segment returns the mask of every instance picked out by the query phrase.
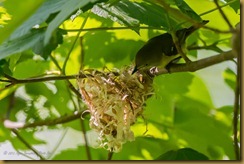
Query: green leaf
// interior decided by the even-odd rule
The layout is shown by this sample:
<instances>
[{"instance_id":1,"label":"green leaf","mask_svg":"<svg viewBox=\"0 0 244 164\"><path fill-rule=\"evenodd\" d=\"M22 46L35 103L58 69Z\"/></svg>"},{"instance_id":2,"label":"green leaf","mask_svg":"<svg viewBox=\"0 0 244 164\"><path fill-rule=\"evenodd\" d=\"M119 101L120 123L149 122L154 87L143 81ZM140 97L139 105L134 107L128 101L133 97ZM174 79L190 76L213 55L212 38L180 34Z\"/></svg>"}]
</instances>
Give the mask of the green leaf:
<instances>
[{"instance_id":1,"label":"green leaf","mask_svg":"<svg viewBox=\"0 0 244 164\"><path fill-rule=\"evenodd\" d=\"M190 7L184 0L175 0L175 3L180 10L185 14L191 18L197 21L201 21L202 20L200 16L191 8Z\"/></svg>"},{"instance_id":2,"label":"green leaf","mask_svg":"<svg viewBox=\"0 0 244 164\"><path fill-rule=\"evenodd\" d=\"M176 151L172 150L165 153L159 156L156 160L208 160L208 157L201 153L197 152L197 151L190 148L182 148L184 149L180 149Z\"/></svg>"},{"instance_id":3,"label":"green leaf","mask_svg":"<svg viewBox=\"0 0 244 164\"><path fill-rule=\"evenodd\" d=\"M45 72L49 67L49 63L44 61L38 60L29 59L16 65L15 70L13 73L13 76L17 78L28 78L40 75L45 73Z\"/></svg>"},{"instance_id":4,"label":"green leaf","mask_svg":"<svg viewBox=\"0 0 244 164\"><path fill-rule=\"evenodd\" d=\"M210 107L213 107L214 106L212 100L211 96L207 87L206 86L206 85L203 80L204 79L202 79L195 75L190 86L189 87L189 91L190 92L186 93L186 96L198 101L199 102L200 102ZM202 94L199 94L200 93Z\"/></svg>"},{"instance_id":5,"label":"green leaf","mask_svg":"<svg viewBox=\"0 0 244 164\"><path fill-rule=\"evenodd\" d=\"M0 59L6 58L7 57L13 54L17 53L22 52L31 48L37 43L41 40L42 40L44 34L44 30L42 29L33 29L32 31L24 35L19 38L16 38L3 43L4 44L0 45Z\"/></svg>"},{"instance_id":6,"label":"green leaf","mask_svg":"<svg viewBox=\"0 0 244 164\"><path fill-rule=\"evenodd\" d=\"M58 45L63 43L63 35L66 34L66 31L59 29L55 30L55 33L53 33L49 42L49 44L45 45L44 44L45 27L40 29L33 29L29 32L26 34L12 40L9 40L1 45L0 46L0 52L1 54L0 59L5 58L13 54L19 53L32 48L34 53L40 55L45 59L50 55L53 50L57 48Z\"/></svg>"},{"instance_id":7,"label":"green leaf","mask_svg":"<svg viewBox=\"0 0 244 164\"><path fill-rule=\"evenodd\" d=\"M236 86L236 74L229 68L228 68L224 71L223 76L225 81L228 86L234 91Z\"/></svg>"},{"instance_id":8,"label":"green leaf","mask_svg":"<svg viewBox=\"0 0 244 164\"><path fill-rule=\"evenodd\" d=\"M136 27L140 25L141 24L145 24L152 27L164 27L167 31L169 28L167 20L167 12L161 7L153 3L148 3L142 2L138 3L125 0L121 0L112 6L109 6L109 4L99 4L93 7L92 12L100 16L105 18L110 19L115 22L117 22L123 25L131 27L131 26ZM172 25L176 25L176 21L172 19L171 21ZM137 28L133 28L137 33L139 32Z\"/></svg>"},{"instance_id":9,"label":"green leaf","mask_svg":"<svg viewBox=\"0 0 244 164\"><path fill-rule=\"evenodd\" d=\"M235 11L237 14L240 10L240 5L241 5L239 0L234 0L236 1L230 0L224 0L229 3L230 2L229 6L232 7Z\"/></svg>"},{"instance_id":10,"label":"green leaf","mask_svg":"<svg viewBox=\"0 0 244 164\"><path fill-rule=\"evenodd\" d=\"M1 32L0 40L0 44L10 36L13 31L17 28L31 16L36 10L36 9L40 7L43 2L43 0L35 0L37 1L29 0L24 1L14 0L9 0L4 2L4 6L11 15L12 13L12 19L4 28L0 28L0 34Z\"/></svg>"},{"instance_id":11,"label":"green leaf","mask_svg":"<svg viewBox=\"0 0 244 164\"><path fill-rule=\"evenodd\" d=\"M30 29L32 29L34 25L39 25L47 20L49 16L53 13L56 13L60 11L62 6L65 4L66 0L50 0L52 1L46 0L38 9L35 13L30 16L30 18L23 23L13 32L10 38L10 39L17 38L18 38L29 33Z\"/></svg>"},{"instance_id":12,"label":"green leaf","mask_svg":"<svg viewBox=\"0 0 244 164\"><path fill-rule=\"evenodd\" d=\"M63 43L63 35L66 34L66 31L60 29L56 29L53 33L49 42L46 46L44 43L44 35L33 47L33 52L37 54L42 56L44 59L48 59L47 58L51 53L54 50L58 47L58 45Z\"/></svg>"},{"instance_id":13,"label":"green leaf","mask_svg":"<svg viewBox=\"0 0 244 164\"><path fill-rule=\"evenodd\" d=\"M60 11L57 15L51 22L48 26L47 30L45 34L45 38L44 41L45 45L48 43L51 37L54 30L66 19L74 12L79 9L83 11L81 12L84 12L93 7L94 4L99 2L99 0L70 0L68 1L60 7Z\"/></svg>"},{"instance_id":14,"label":"green leaf","mask_svg":"<svg viewBox=\"0 0 244 164\"><path fill-rule=\"evenodd\" d=\"M230 147L232 147L232 139L230 135L231 131L230 127L224 125L214 117L213 112L215 111L210 111L210 107L198 101L184 97L183 97L177 102L175 111L174 122L174 132L178 137L180 139L186 143L184 144L209 156L211 158L209 151L208 153L209 146L219 147L218 148L225 153L221 153L223 159L223 154L226 154L230 159L234 159L234 150Z\"/></svg>"}]
</instances>

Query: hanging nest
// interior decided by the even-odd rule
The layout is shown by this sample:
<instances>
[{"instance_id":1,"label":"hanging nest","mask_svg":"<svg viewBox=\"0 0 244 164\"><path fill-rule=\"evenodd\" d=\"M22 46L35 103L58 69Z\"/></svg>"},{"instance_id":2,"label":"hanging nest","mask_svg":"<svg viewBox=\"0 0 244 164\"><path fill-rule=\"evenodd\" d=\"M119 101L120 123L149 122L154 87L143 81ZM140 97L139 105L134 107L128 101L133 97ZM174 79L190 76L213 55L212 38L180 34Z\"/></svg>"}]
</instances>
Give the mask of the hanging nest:
<instances>
[{"instance_id":1,"label":"hanging nest","mask_svg":"<svg viewBox=\"0 0 244 164\"><path fill-rule=\"evenodd\" d=\"M95 130L99 133L98 141L101 147L103 147L113 152L118 152L122 149L122 144L128 141L134 141L134 134L129 127L135 123L138 116L142 116L143 109L145 102L153 93L152 78L147 75L138 74L131 75L132 68L123 68L122 70L110 71L100 71L93 69L86 70L80 73L80 77L77 79L79 88L81 94L83 99L87 106L91 116L90 119L90 127Z\"/></svg>"}]
</instances>

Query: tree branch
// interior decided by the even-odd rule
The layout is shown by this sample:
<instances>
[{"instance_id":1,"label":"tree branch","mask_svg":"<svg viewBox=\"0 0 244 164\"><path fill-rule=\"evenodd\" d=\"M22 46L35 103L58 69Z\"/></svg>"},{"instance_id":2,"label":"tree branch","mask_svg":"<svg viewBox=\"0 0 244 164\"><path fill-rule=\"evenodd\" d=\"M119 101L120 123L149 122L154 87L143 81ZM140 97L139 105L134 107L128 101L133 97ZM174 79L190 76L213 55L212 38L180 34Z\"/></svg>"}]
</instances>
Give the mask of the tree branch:
<instances>
[{"instance_id":1,"label":"tree branch","mask_svg":"<svg viewBox=\"0 0 244 164\"><path fill-rule=\"evenodd\" d=\"M62 116L58 118L51 120L44 120L32 123L29 123L28 125L28 123L23 126L22 128L31 128L39 126L51 126L59 124L61 124L75 120L81 118L82 115L84 111L80 111L71 115L66 116Z\"/></svg>"},{"instance_id":2,"label":"tree branch","mask_svg":"<svg viewBox=\"0 0 244 164\"><path fill-rule=\"evenodd\" d=\"M31 83L40 82L44 82L56 80L61 80L76 79L78 75L74 75L62 76L52 76L44 77L36 78L20 79L16 79L10 76L5 74L5 76L8 80L9 78L10 83L15 84Z\"/></svg>"},{"instance_id":3,"label":"tree branch","mask_svg":"<svg viewBox=\"0 0 244 164\"><path fill-rule=\"evenodd\" d=\"M208 67L213 65L216 64L220 63L224 61L231 60L235 58L235 56L231 50L226 52L225 52L218 55L213 56L196 61L185 64L172 64L169 68L165 69L166 68L160 69L159 69L154 73L149 73L150 75L157 76L163 74L173 73L178 72L192 72Z\"/></svg>"}]
</instances>

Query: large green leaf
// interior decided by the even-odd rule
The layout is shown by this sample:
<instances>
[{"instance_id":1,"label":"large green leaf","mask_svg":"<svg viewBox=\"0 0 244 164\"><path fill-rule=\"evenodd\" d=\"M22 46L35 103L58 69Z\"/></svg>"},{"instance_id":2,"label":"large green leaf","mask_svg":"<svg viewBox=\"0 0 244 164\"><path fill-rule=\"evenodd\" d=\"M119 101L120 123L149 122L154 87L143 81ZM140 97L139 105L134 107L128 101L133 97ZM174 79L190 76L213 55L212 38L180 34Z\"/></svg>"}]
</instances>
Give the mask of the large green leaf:
<instances>
[{"instance_id":1,"label":"large green leaf","mask_svg":"<svg viewBox=\"0 0 244 164\"><path fill-rule=\"evenodd\" d=\"M10 39L17 38L21 37L22 36L27 34L30 30L31 29L36 25L40 25L42 23L46 21L51 14L59 12L61 10L61 6L63 6L66 1L67 0L47 0L37 9L35 13L30 16L28 20L27 20L18 27L11 35Z\"/></svg>"},{"instance_id":2,"label":"large green leaf","mask_svg":"<svg viewBox=\"0 0 244 164\"><path fill-rule=\"evenodd\" d=\"M15 0L9 0L4 2L4 6L7 10L12 16L12 19L4 28L0 28L0 34L1 32L0 40L0 44L9 37L12 33L17 28L25 21L35 12L38 7L40 7L43 2L43 0L38 0L34 1L30 0L23 1Z\"/></svg>"},{"instance_id":3,"label":"large green leaf","mask_svg":"<svg viewBox=\"0 0 244 164\"><path fill-rule=\"evenodd\" d=\"M102 17L110 19L121 24L121 25L137 27L141 24L145 24L152 27L162 27L166 29L168 31L169 27L167 19L167 12L161 7L153 3L148 3L142 2L138 3L125 0L122 0L111 6L110 5L105 3L101 4L99 4L93 7L92 12ZM171 20L172 25L176 25L176 24L175 20ZM132 28L137 32L139 32L137 28Z\"/></svg>"},{"instance_id":4,"label":"large green leaf","mask_svg":"<svg viewBox=\"0 0 244 164\"><path fill-rule=\"evenodd\" d=\"M172 150L165 153L161 155L156 159L158 160L208 160L208 157L203 154L196 151L190 148L182 148L184 149L180 149L176 151Z\"/></svg>"}]
</instances>

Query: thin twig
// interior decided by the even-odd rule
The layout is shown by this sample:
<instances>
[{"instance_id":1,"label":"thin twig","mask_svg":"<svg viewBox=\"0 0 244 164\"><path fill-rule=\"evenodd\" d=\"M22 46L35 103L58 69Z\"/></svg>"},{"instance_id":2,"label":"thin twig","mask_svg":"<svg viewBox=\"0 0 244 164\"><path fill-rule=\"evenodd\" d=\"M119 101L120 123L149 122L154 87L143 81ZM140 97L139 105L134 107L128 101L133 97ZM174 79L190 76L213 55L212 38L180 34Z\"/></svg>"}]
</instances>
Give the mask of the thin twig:
<instances>
[{"instance_id":1,"label":"thin twig","mask_svg":"<svg viewBox=\"0 0 244 164\"><path fill-rule=\"evenodd\" d=\"M224 52L219 48L218 48L217 44L220 42L218 41L216 42L215 42L209 45L199 46L189 46L188 45L187 50L199 50L203 49L208 50L216 50L217 48L218 52Z\"/></svg>"},{"instance_id":2,"label":"thin twig","mask_svg":"<svg viewBox=\"0 0 244 164\"><path fill-rule=\"evenodd\" d=\"M15 101L15 97L14 96L15 92L11 93L9 100L9 102L6 115L6 119L9 119L10 117L11 112L14 106Z\"/></svg>"},{"instance_id":3,"label":"thin twig","mask_svg":"<svg viewBox=\"0 0 244 164\"><path fill-rule=\"evenodd\" d=\"M77 34L75 39L68 53L66 58L65 59L62 69L63 74L65 74L66 66L72 51L73 51L73 50L78 39L80 35L80 33L83 31L80 30ZM83 29L89 17L89 13L88 13L80 28L81 29Z\"/></svg>"},{"instance_id":4,"label":"thin twig","mask_svg":"<svg viewBox=\"0 0 244 164\"><path fill-rule=\"evenodd\" d=\"M81 94L80 93L72 84L69 80L70 79L66 79L66 81L69 87L77 96L81 98ZM62 69L59 65L57 61L54 57L50 55L50 56L52 60L59 70L60 70L61 74L65 75ZM84 76L80 75L79 74L79 78L82 78ZM84 77L86 77L85 75Z\"/></svg>"},{"instance_id":5,"label":"thin twig","mask_svg":"<svg viewBox=\"0 0 244 164\"><path fill-rule=\"evenodd\" d=\"M50 154L47 158L48 159L50 159L54 154L60 145L64 138L68 130L68 128L66 128L63 133L59 139L59 140L54 147Z\"/></svg>"},{"instance_id":6,"label":"thin twig","mask_svg":"<svg viewBox=\"0 0 244 164\"><path fill-rule=\"evenodd\" d=\"M81 129L82 133L85 143L85 147L87 158L88 160L92 160L92 158L89 146L88 139L86 135L86 128L84 122L84 121L85 120L81 119L80 120ZM77 97L78 104L78 108L76 109L79 109L80 112L82 110L83 112L81 105L80 100L81 102L81 99ZM84 118L83 117L84 115L84 111L83 113L82 111L81 116L80 118Z\"/></svg>"},{"instance_id":7,"label":"thin twig","mask_svg":"<svg viewBox=\"0 0 244 164\"><path fill-rule=\"evenodd\" d=\"M39 153L36 149L31 146L19 133L16 129L12 129L12 131L24 145L31 150L39 157L40 157L41 160L45 160L45 158L40 154Z\"/></svg>"},{"instance_id":8,"label":"thin twig","mask_svg":"<svg viewBox=\"0 0 244 164\"><path fill-rule=\"evenodd\" d=\"M99 30L103 31L104 29L104 31L111 30L129 30L137 28L141 29L145 29L150 30L148 29L155 30L165 30L165 28L159 27L145 27L131 26L128 26L124 27L99 27L93 28L77 29L62 29L68 32L76 32L83 31L81 32L88 31L101 31Z\"/></svg>"},{"instance_id":9,"label":"thin twig","mask_svg":"<svg viewBox=\"0 0 244 164\"><path fill-rule=\"evenodd\" d=\"M85 147L87 158L88 160L92 160L92 158L89 146L88 139L86 135L86 130L84 122L84 120L80 119L81 128L85 143Z\"/></svg>"},{"instance_id":10,"label":"thin twig","mask_svg":"<svg viewBox=\"0 0 244 164\"><path fill-rule=\"evenodd\" d=\"M218 0L214 0L215 3L219 11L223 18L226 22L231 30L233 30L234 29L226 15L224 13L220 6L219 7Z\"/></svg>"}]
</instances>

